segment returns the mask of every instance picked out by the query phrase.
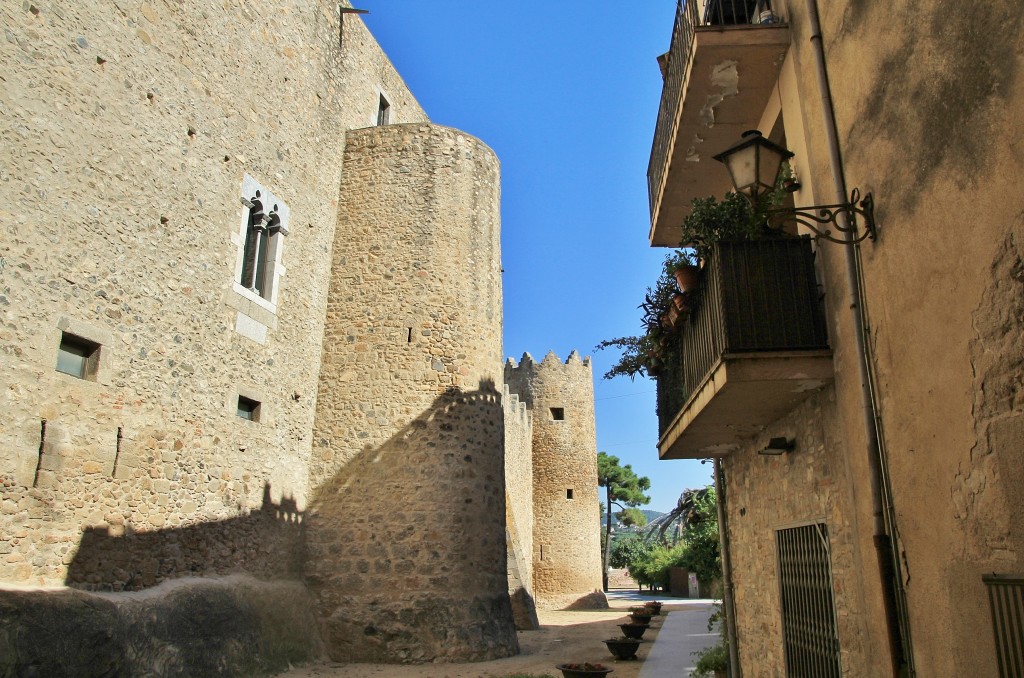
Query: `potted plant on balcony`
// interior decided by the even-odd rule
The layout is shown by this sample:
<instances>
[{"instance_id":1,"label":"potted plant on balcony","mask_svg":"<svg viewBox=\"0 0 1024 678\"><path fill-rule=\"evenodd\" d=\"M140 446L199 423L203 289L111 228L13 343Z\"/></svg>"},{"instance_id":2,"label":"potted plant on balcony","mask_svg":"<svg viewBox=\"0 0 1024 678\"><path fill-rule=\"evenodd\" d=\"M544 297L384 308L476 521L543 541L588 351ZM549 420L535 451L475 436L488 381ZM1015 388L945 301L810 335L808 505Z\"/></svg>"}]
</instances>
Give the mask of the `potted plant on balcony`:
<instances>
[{"instance_id":1,"label":"potted plant on balcony","mask_svg":"<svg viewBox=\"0 0 1024 678\"><path fill-rule=\"evenodd\" d=\"M730 191L720 203L714 196L692 200L692 211L683 221L681 225L682 235L680 243L681 248L691 249L699 260L707 262L716 243L725 240L751 240L769 235L765 219L755 213L746 199Z\"/></svg>"},{"instance_id":2,"label":"potted plant on balcony","mask_svg":"<svg viewBox=\"0 0 1024 678\"><path fill-rule=\"evenodd\" d=\"M667 256L664 264L665 272L674 278L680 292L684 294L690 294L696 291L700 280L700 272L699 263L693 249L677 249Z\"/></svg>"},{"instance_id":3,"label":"potted plant on balcony","mask_svg":"<svg viewBox=\"0 0 1024 678\"><path fill-rule=\"evenodd\" d=\"M617 338L600 342L595 349L617 348L622 351L620 358L603 377L609 379L619 376L628 376L632 379L639 375L655 376L663 369L666 356L666 347L682 316L689 311L692 300L683 298L680 309L673 301L673 297L679 295L674 278L663 271L653 288L648 288L643 302L639 307L642 311L641 324L645 332L640 335ZM670 313L676 316L669 320Z\"/></svg>"}]
</instances>

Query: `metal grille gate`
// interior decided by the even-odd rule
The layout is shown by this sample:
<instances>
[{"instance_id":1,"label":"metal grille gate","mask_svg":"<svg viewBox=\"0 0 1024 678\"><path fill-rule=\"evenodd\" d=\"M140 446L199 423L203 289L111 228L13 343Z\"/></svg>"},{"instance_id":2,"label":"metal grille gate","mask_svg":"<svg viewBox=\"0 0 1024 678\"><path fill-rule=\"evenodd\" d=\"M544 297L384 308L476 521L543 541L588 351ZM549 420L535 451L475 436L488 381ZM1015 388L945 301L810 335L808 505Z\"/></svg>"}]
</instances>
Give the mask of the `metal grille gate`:
<instances>
[{"instance_id":1,"label":"metal grille gate","mask_svg":"<svg viewBox=\"0 0 1024 678\"><path fill-rule=\"evenodd\" d=\"M983 581L987 586L991 610L1000 676L1004 678L1024 678L1024 577L993 574L983 576Z\"/></svg>"},{"instance_id":2,"label":"metal grille gate","mask_svg":"<svg viewBox=\"0 0 1024 678\"><path fill-rule=\"evenodd\" d=\"M839 678L841 674L839 646L833 597L828 536L826 524L820 523L801 527L777 530L777 541L781 595L783 639L788 677L793 678Z\"/></svg>"}]
</instances>

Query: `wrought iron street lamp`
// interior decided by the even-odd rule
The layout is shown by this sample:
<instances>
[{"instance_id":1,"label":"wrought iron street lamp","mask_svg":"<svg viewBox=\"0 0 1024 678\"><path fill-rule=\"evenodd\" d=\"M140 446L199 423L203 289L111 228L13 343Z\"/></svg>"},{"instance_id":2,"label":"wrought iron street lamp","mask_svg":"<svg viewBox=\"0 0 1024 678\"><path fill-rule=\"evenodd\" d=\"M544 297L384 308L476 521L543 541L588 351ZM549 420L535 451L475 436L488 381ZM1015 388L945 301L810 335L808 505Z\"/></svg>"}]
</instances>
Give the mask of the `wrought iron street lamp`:
<instances>
[{"instance_id":1,"label":"wrought iron street lamp","mask_svg":"<svg viewBox=\"0 0 1024 678\"><path fill-rule=\"evenodd\" d=\"M790 221L804 225L820 237L833 242L844 244L855 244L867 239L875 240L875 225L873 211L873 200L871 192L861 199L859 189L853 188L849 202L837 204L812 206L800 208L771 208L766 211L769 221L776 223ZM736 192L743 196L756 208L762 196L774 190L784 161L794 156L791 151L763 137L758 130L745 131L739 141L713 158L725 164L729 172ZM834 228L846 237L835 237L829 228L819 228L827 225ZM863 218L865 228L861 233L857 225L857 215ZM840 215L845 215L844 221L836 221Z\"/></svg>"}]
</instances>

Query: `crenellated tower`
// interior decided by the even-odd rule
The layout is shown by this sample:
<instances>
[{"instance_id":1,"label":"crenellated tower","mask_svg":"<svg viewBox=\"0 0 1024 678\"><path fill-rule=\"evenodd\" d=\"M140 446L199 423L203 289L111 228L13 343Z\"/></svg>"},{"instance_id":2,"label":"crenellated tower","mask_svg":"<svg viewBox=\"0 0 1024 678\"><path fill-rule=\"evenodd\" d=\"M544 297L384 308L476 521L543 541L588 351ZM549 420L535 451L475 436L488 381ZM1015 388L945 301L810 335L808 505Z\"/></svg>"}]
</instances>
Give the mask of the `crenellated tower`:
<instances>
[{"instance_id":1,"label":"crenellated tower","mask_svg":"<svg viewBox=\"0 0 1024 678\"><path fill-rule=\"evenodd\" d=\"M592 366L589 358L582 359L574 349L564 363L551 351L538 363L526 352L518 364L510 358L505 365L505 381L510 392L516 394L533 412L532 441L533 515L533 588L538 606L544 608L585 607L607 607L601 588L601 567L596 436Z\"/></svg>"}]
</instances>

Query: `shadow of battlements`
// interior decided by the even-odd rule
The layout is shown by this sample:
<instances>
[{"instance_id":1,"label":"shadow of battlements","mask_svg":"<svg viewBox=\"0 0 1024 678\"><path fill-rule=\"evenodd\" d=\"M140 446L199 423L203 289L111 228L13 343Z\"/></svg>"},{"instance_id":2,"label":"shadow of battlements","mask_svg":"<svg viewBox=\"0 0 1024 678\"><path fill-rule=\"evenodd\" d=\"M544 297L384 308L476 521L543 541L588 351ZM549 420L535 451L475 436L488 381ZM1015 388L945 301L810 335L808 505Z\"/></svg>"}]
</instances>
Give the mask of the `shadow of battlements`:
<instances>
[{"instance_id":1,"label":"shadow of battlements","mask_svg":"<svg viewBox=\"0 0 1024 678\"><path fill-rule=\"evenodd\" d=\"M260 578L285 578L298 579L301 575L302 536L304 516L293 497L283 496L278 504L272 501L270 483L265 483L261 507L244 515L227 519L144 532L136 531L126 524L123 533L107 528L88 528L84 530L76 553L68 568L65 583L75 588L96 591L132 591L147 588L169 579L188 576L220 575L244 572Z\"/></svg>"},{"instance_id":2,"label":"shadow of battlements","mask_svg":"<svg viewBox=\"0 0 1024 678\"><path fill-rule=\"evenodd\" d=\"M260 509L229 519L143 532L112 533L109 529L85 529L65 581L74 588L103 591L141 590L173 578L244 573L263 579L302 579L316 600L320 625L330 656L344 661L476 661L514 654L518 649L508 590L505 532L504 423L500 393L493 381L485 380L475 392L451 388L435 397L430 406L382 443L348 454L347 463L326 470L325 479L317 481L305 513L288 496L275 504L266 484ZM340 444L334 458L346 458L346 450Z\"/></svg>"},{"instance_id":3,"label":"shadow of battlements","mask_svg":"<svg viewBox=\"0 0 1024 678\"><path fill-rule=\"evenodd\" d=\"M411 662L436 661L475 661L513 654L518 650L508 590L505 527L504 422L500 390L488 379L472 392L453 388L436 396L430 406L380 444L364 447L315 487L305 522L306 582L319 603L322 628L330 654L335 660Z\"/></svg>"}]
</instances>

